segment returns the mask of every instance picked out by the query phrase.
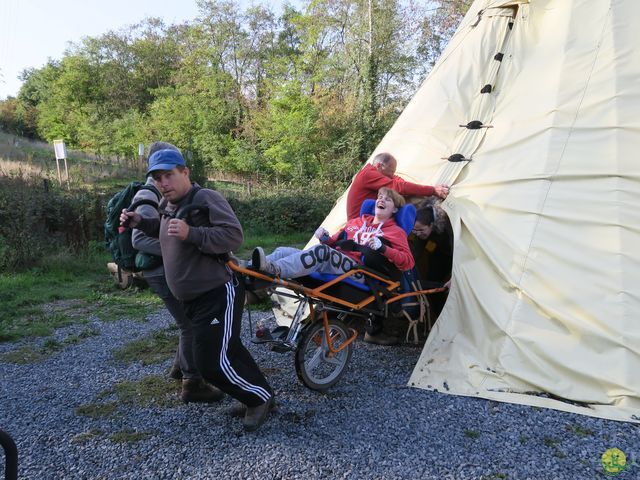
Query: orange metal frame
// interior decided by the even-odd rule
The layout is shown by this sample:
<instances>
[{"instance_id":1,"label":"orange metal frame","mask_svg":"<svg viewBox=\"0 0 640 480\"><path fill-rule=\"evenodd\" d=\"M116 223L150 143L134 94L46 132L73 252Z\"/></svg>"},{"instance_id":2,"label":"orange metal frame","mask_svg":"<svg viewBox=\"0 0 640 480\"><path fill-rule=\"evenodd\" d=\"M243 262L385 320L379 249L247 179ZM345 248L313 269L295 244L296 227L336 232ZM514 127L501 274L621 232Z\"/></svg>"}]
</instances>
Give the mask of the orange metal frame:
<instances>
[{"instance_id":1,"label":"orange metal frame","mask_svg":"<svg viewBox=\"0 0 640 480\"><path fill-rule=\"evenodd\" d=\"M393 297L385 300L387 306L401 299L422 294L426 295L446 291L444 287L430 289L404 293L398 293L394 292L401 282L389 280L364 269L357 268L343 274L324 284L312 289L295 282L268 275L254 270L241 267L230 260L226 265L235 272L261 280L267 281L275 286L283 287L312 298L326 300L339 305L357 310L361 309L375 300L375 294L370 295L359 303L353 303L323 292L335 284L360 272L381 282L386 285L386 291L393 294ZM322 311L322 318L325 336L329 349L329 356L336 354L353 342L358 337L358 332L351 328L352 336L335 349L331 337L327 311ZM314 305L309 303L311 318L315 318L315 312Z\"/></svg>"},{"instance_id":2,"label":"orange metal frame","mask_svg":"<svg viewBox=\"0 0 640 480\"><path fill-rule=\"evenodd\" d=\"M379 281L386 285L385 290L392 293L400 284L400 282L389 280L369 271L358 268L353 269L318 287L314 288L309 288L290 280L284 280L278 277L273 277L254 270L241 267L230 261L228 261L227 266L237 273L272 283L275 286L279 286L287 288L315 299L322 299L346 307L359 310L368 305L375 300L375 295L371 295L364 299L358 303L353 303L326 293L324 291L339 282L345 279L353 276L357 273L361 273Z\"/></svg>"}]
</instances>

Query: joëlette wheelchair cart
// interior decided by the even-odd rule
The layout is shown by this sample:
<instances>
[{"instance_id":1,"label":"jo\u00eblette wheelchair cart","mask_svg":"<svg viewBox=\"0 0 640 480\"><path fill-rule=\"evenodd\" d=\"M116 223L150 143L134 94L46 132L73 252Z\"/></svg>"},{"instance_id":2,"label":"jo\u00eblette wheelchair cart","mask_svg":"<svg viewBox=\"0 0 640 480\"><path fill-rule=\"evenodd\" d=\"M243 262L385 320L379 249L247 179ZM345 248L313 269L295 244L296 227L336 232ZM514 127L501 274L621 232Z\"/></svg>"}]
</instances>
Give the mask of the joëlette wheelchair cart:
<instances>
[{"instance_id":1,"label":"jo\u00eblette wheelchair cart","mask_svg":"<svg viewBox=\"0 0 640 480\"><path fill-rule=\"evenodd\" d=\"M397 280L363 265L339 276L315 272L308 276L292 280L282 279L240 265L227 255L218 257L238 276L244 279L243 284L248 291L266 291L274 293L277 288L278 295L294 299L299 304L289 327L279 326L261 338L253 339L258 343L269 344L272 350L280 353L293 352L297 375L303 384L313 390L323 391L336 384L345 373L353 352L353 344L360 333L350 325L358 319L373 324L392 315L405 317L409 323L406 340L412 332L416 344L419 338L418 325L423 324L425 332L431 325L427 296L447 290L440 285L423 289L414 270L403 272ZM395 216L396 223L408 234L412 231L416 213L414 206L409 204L399 209ZM175 211L158 210L162 216L188 220L191 212L207 210L204 206L188 204ZM374 214L375 200L366 200L362 206L360 214ZM131 205L127 210L134 211L139 205L148 204L145 199ZM353 276L363 274L364 283L356 281Z\"/></svg>"},{"instance_id":2,"label":"jo\u00eblette wheelchair cart","mask_svg":"<svg viewBox=\"0 0 640 480\"><path fill-rule=\"evenodd\" d=\"M293 280L282 279L248 268L241 267L232 261L228 261L227 266L245 279L245 287L250 291L266 290L272 293L277 289L278 295L292 298L299 304L289 327L280 326L259 338L254 338L254 342L268 344L272 350L280 353L293 352L296 372L302 383L310 389L322 391L336 384L345 373L353 352L353 346L359 332L350 326L354 321L377 322L392 315L405 317L409 323L406 340L412 332L414 342L418 342L418 326L423 323L425 331L431 324L427 296L447 289L439 285L432 288L422 289L414 271L404 272L398 281L364 266L359 267L338 276L318 273ZM395 222L409 234L415 221L415 208L411 205L405 205L396 213ZM362 205L361 213L372 213L375 207L375 201L369 200ZM354 276L360 273L364 276L364 283L353 280Z\"/></svg>"}]
</instances>

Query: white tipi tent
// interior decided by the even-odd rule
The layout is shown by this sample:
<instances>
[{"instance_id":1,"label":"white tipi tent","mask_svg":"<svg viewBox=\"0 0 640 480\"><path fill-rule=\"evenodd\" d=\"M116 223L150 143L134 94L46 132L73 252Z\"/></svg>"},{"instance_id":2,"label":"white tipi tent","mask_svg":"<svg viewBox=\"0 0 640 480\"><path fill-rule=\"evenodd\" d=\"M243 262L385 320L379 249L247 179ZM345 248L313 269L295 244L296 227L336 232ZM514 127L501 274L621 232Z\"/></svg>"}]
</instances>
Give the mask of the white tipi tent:
<instances>
[{"instance_id":1,"label":"white tipi tent","mask_svg":"<svg viewBox=\"0 0 640 480\"><path fill-rule=\"evenodd\" d=\"M443 312L429 337L409 383L420 388L540 406L625 421L640 421L640 155L640 40L635 21L640 21L640 0L476 0L434 69L374 153L389 151L399 160L398 173L411 181L428 184L445 183L452 185L452 192L444 204L452 222L455 238L452 288ZM322 224L335 230L345 223L345 194ZM475 129L460 127L475 121L486 127Z\"/></svg>"}]
</instances>

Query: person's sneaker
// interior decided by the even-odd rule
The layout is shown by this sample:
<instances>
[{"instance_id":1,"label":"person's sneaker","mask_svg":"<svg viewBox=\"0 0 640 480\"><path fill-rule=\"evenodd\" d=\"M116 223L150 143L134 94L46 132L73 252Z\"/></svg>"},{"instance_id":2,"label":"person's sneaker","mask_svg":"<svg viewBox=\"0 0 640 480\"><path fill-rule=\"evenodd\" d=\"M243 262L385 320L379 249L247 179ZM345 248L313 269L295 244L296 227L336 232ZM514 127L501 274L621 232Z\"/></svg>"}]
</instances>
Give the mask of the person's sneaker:
<instances>
[{"instance_id":1,"label":"person's sneaker","mask_svg":"<svg viewBox=\"0 0 640 480\"><path fill-rule=\"evenodd\" d=\"M386 333L382 332L372 335L365 331L364 341L368 343L386 346L395 345L399 343L399 338L385 334Z\"/></svg>"},{"instance_id":2,"label":"person's sneaker","mask_svg":"<svg viewBox=\"0 0 640 480\"><path fill-rule=\"evenodd\" d=\"M255 431L264 423L275 404L275 397L273 393L268 401L255 407L247 407L243 422L244 429L247 431Z\"/></svg>"},{"instance_id":3,"label":"person's sneaker","mask_svg":"<svg viewBox=\"0 0 640 480\"><path fill-rule=\"evenodd\" d=\"M195 402L210 403L219 401L223 399L224 393L219 389L209 384L202 379L183 379L182 384L181 400L185 403Z\"/></svg>"},{"instance_id":4,"label":"person's sneaker","mask_svg":"<svg viewBox=\"0 0 640 480\"><path fill-rule=\"evenodd\" d=\"M256 247L252 254L252 258L251 263L252 267L260 271L274 276L278 274L276 267L270 262L266 258L266 256L262 247Z\"/></svg>"},{"instance_id":5,"label":"person's sneaker","mask_svg":"<svg viewBox=\"0 0 640 480\"><path fill-rule=\"evenodd\" d=\"M182 380L183 376L181 369L178 363L173 363L167 374L169 378L177 380Z\"/></svg>"}]
</instances>

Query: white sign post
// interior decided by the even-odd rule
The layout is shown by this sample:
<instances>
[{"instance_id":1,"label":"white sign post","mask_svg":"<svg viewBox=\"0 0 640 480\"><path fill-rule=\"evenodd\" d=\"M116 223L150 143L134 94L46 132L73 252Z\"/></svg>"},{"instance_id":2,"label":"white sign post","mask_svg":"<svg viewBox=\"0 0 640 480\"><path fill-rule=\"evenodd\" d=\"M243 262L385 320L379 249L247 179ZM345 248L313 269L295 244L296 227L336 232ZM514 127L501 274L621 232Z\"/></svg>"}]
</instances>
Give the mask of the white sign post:
<instances>
[{"instance_id":1,"label":"white sign post","mask_svg":"<svg viewBox=\"0 0 640 480\"><path fill-rule=\"evenodd\" d=\"M138 170L143 172L145 170L144 157L144 153L145 147L144 143L139 143L138 148Z\"/></svg>"},{"instance_id":2,"label":"white sign post","mask_svg":"<svg viewBox=\"0 0 640 480\"><path fill-rule=\"evenodd\" d=\"M54 140L53 144L54 146L54 150L56 159L58 179L61 186L62 184L62 180L59 160L64 159L65 163L65 169L68 183L68 174L66 158L67 156L66 147L63 140Z\"/></svg>"}]
</instances>

